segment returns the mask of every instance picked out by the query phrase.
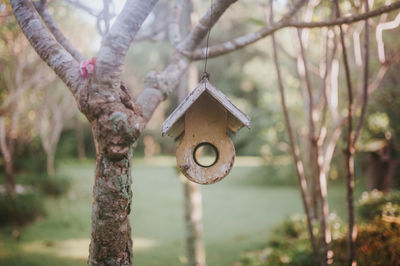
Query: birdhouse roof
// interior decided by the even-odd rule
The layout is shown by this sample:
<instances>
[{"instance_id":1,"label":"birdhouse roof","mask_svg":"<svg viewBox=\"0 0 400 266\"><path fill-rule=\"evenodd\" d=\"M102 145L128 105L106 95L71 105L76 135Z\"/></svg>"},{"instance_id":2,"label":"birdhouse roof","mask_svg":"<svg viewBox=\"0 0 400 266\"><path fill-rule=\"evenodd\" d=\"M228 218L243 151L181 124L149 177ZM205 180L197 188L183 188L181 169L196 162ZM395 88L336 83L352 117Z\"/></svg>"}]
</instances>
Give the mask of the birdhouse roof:
<instances>
[{"instance_id":1,"label":"birdhouse roof","mask_svg":"<svg viewBox=\"0 0 400 266\"><path fill-rule=\"evenodd\" d=\"M223 108L227 110L228 116L228 127L230 131L235 132L245 126L250 129L250 120L248 116L244 113L237 107L219 90L212 85L207 79L203 79L199 84L179 105L170 115L164 122L162 126L162 134L165 135L166 134L170 136L175 139L183 133L184 129L184 115L203 93L207 93L209 95L219 103Z\"/></svg>"}]
</instances>

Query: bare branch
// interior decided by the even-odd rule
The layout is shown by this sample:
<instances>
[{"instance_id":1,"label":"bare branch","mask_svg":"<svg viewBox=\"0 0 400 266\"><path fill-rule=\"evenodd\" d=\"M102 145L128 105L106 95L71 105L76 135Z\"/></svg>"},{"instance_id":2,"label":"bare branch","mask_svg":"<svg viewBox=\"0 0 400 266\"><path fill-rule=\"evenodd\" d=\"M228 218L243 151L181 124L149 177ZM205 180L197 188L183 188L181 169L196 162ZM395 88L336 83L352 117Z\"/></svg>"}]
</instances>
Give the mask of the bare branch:
<instances>
[{"instance_id":1,"label":"bare branch","mask_svg":"<svg viewBox=\"0 0 400 266\"><path fill-rule=\"evenodd\" d=\"M170 41L173 46L176 46L181 42L182 38L180 31L180 27L179 24L184 3L184 1L182 0L175 0L173 7L172 6L172 11L170 15L169 32L169 37Z\"/></svg>"},{"instance_id":2,"label":"bare branch","mask_svg":"<svg viewBox=\"0 0 400 266\"><path fill-rule=\"evenodd\" d=\"M109 31L110 27L110 14L109 10L110 0L103 0L103 16L102 16L104 20L105 24L105 28L104 33L107 33Z\"/></svg>"},{"instance_id":3,"label":"bare branch","mask_svg":"<svg viewBox=\"0 0 400 266\"><path fill-rule=\"evenodd\" d=\"M323 172L327 174L330 168L331 164L331 163L336 146L336 144L338 141L341 135L343 128L345 124L345 118L340 118L331 131L332 132L326 142L327 144L325 145L324 154Z\"/></svg>"},{"instance_id":4,"label":"bare branch","mask_svg":"<svg viewBox=\"0 0 400 266\"><path fill-rule=\"evenodd\" d=\"M298 179L304 209L306 214L307 222L307 227L310 240L312 246L313 256L316 263L318 256L318 252L317 245L312 228L311 207L311 202L307 190L307 184L304 172L304 167L299 155L299 149L295 139L289 114L288 109L286 104L285 89L283 83L280 67L279 59L278 54L278 49L274 34L272 34L271 38L273 46L273 55L275 67L277 75L281 102L282 108L284 115L286 127L288 133L289 139L292 155L295 165L296 172ZM271 5L270 6L271 9L270 14L270 22L273 23L273 12L272 1L270 1Z\"/></svg>"},{"instance_id":5,"label":"bare branch","mask_svg":"<svg viewBox=\"0 0 400 266\"><path fill-rule=\"evenodd\" d=\"M393 29L399 26L400 24L400 13L399 13L394 20L389 22L377 24L379 25L376 28L376 37L378 52L378 56L379 60L381 63L385 63L386 60L385 55L384 44L382 36L383 31Z\"/></svg>"},{"instance_id":6,"label":"bare branch","mask_svg":"<svg viewBox=\"0 0 400 266\"><path fill-rule=\"evenodd\" d=\"M209 9L207 13L203 16L197 24L183 41L177 48L179 52L186 53L182 51L188 51L190 52L198 46L201 41L206 35L210 27L212 28L229 6L236 2L238 0L217 0Z\"/></svg>"},{"instance_id":7,"label":"bare branch","mask_svg":"<svg viewBox=\"0 0 400 266\"><path fill-rule=\"evenodd\" d=\"M54 71L64 82L69 87L74 95L85 82L79 73L79 63L56 41L52 35L43 24L31 1L25 0L11 0L12 7L14 11L14 14L22 30L29 41L39 55Z\"/></svg>"},{"instance_id":8,"label":"bare branch","mask_svg":"<svg viewBox=\"0 0 400 266\"><path fill-rule=\"evenodd\" d=\"M134 41L160 41L164 39L166 34L166 30L168 26L169 25L165 24L159 27L148 33L144 33L140 32L135 36Z\"/></svg>"},{"instance_id":9,"label":"bare branch","mask_svg":"<svg viewBox=\"0 0 400 266\"><path fill-rule=\"evenodd\" d=\"M39 2L33 2L36 9L40 16L41 16L47 27L53 35L58 42L79 62L84 59L80 52L75 48L63 34L49 12L47 6L47 2L46 0L42 0Z\"/></svg>"},{"instance_id":10,"label":"bare branch","mask_svg":"<svg viewBox=\"0 0 400 266\"><path fill-rule=\"evenodd\" d=\"M161 4L161 2L153 11L154 18L152 23L141 28L134 38L134 41L146 41L144 40L153 41L159 41L164 40L168 33L169 23L160 23L160 21L164 21L171 20L171 11L169 6L165 3Z\"/></svg>"},{"instance_id":11,"label":"bare branch","mask_svg":"<svg viewBox=\"0 0 400 266\"><path fill-rule=\"evenodd\" d=\"M145 87L138 98L136 103L142 107L143 116L146 121L148 121L160 102L164 101L168 95L170 95L172 91L179 83L181 77L184 73L188 67L190 62L186 57L180 54L175 54L167 67L162 72L158 73L154 71L149 73L146 78Z\"/></svg>"},{"instance_id":12,"label":"bare branch","mask_svg":"<svg viewBox=\"0 0 400 266\"><path fill-rule=\"evenodd\" d=\"M321 259L322 265L326 265L330 258L329 248L329 244L331 241L331 236L329 226L327 223L327 218L329 214L326 196L326 178L325 173L321 171L323 167L322 162L323 156L320 143L322 142L317 139L323 135L317 136L315 121L316 123L316 112L314 104L313 90L309 74L307 59L306 59L303 41L301 34L300 29L297 29L297 34L300 50L300 54L299 58L303 68L300 73L306 84L308 100L308 107L309 131L309 135L311 150L311 156L313 163L313 171L316 182L317 194L320 200L319 212L320 212L319 218L321 233Z\"/></svg>"},{"instance_id":13,"label":"bare branch","mask_svg":"<svg viewBox=\"0 0 400 266\"><path fill-rule=\"evenodd\" d=\"M362 128L366 111L366 109L368 101L368 91L369 69L369 32L368 19L366 19L364 25L365 34L364 41L364 61L363 82L363 98L361 106L361 113L359 118L357 127L354 135L353 142L353 146L355 146L360 135ZM368 0L364 0L365 6L365 11L368 12L369 10L369 5Z\"/></svg>"},{"instance_id":14,"label":"bare branch","mask_svg":"<svg viewBox=\"0 0 400 266\"><path fill-rule=\"evenodd\" d=\"M380 15L400 8L400 1L378 8L372 11L357 15L335 19L330 21L312 22L299 22L291 20L290 19L293 15L305 2L300 0L295 4L299 4L299 6L295 5L281 20L273 24L268 25L260 30L238 37L232 40L209 47L208 58L215 57L235 51L260 40L280 29L288 27L303 28L315 28L328 27L345 24L350 24ZM202 48L192 52L188 51L190 50L180 49L179 51L194 60L205 59L205 48Z\"/></svg>"},{"instance_id":15,"label":"bare branch","mask_svg":"<svg viewBox=\"0 0 400 266\"><path fill-rule=\"evenodd\" d=\"M257 41L271 34L277 30L284 27L288 20L308 1L302 0L298 0L294 6L290 10L290 11L277 22L269 25L258 31L236 38L233 40L220 44L215 45L208 48L208 57L214 57L228 53L244 47ZM191 53L187 53L185 49L180 49L180 52L184 53L187 56L194 60L204 59L206 54L206 48L202 48Z\"/></svg>"},{"instance_id":16,"label":"bare branch","mask_svg":"<svg viewBox=\"0 0 400 266\"><path fill-rule=\"evenodd\" d=\"M336 26L346 24L350 24L364 20L390 12L396 10L400 8L400 0L388 5L386 5L371 11L360 14L350 16L346 17L340 17L335 19L331 21L311 22L307 23L299 22L292 21L286 25L286 27L307 28L316 28Z\"/></svg>"},{"instance_id":17,"label":"bare branch","mask_svg":"<svg viewBox=\"0 0 400 266\"><path fill-rule=\"evenodd\" d=\"M348 101L347 130L347 137L346 158L345 162L346 168L346 180L347 202L348 224L348 236L347 240L348 250L347 265L352 265L355 263L354 259L355 253L356 227L355 223L354 206L354 148L352 136L353 134L353 90L351 80L351 76L345 43L343 30L341 25L339 25L340 37L341 44L342 48L343 60L345 71L346 82L347 86ZM340 17L340 12L338 0L335 0L335 6L338 17Z\"/></svg>"},{"instance_id":18,"label":"bare branch","mask_svg":"<svg viewBox=\"0 0 400 266\"><path fill-rule=\"evenodd\" d=\"M304 48L303 41L301 37L301 34L299 29L297 29L297 34L299 45L300 51L300 55L297 60L300 60L301 68L302 66L301 71L299 71L300 76L303 78L306 84L308 99L308 110L309 122L310 138L314 141L316 137L315 130L315 117L316 119L314 112L314 102L311 82L309 74L307 59L306 58Z\"/></svg>"},{"instance_id":19,"label":"bare branch","mask_svg":"<svg viewBox=\"0 0 400 266\"><path fill-rule=\"evenodd\" d=\"M95 76L97 81L115 89L119 89L123 63L126 54L137 32L150 12L158 1L159 0L150 0L146 1L136 0L131 1L127 1L123 9L117 18L110 30L103 39L98 58L96 62L96 67Z\"/></svg>"}]
</instances>

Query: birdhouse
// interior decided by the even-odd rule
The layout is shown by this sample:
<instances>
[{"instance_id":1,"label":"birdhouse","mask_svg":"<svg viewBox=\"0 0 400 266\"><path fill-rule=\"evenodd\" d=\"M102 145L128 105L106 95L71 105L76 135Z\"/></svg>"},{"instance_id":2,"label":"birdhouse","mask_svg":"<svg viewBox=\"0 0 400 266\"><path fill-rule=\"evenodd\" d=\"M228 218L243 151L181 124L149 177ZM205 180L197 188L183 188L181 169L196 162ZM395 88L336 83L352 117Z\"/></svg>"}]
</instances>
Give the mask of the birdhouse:
<instances>
[{"instance_id":1,"label":"birdhouse","mask_svg":"<svg viewBox=\"0 0 400 266\"><path fill-rule=\"evenodd\" d=\"M235 148L228 134L236 132L244 126L250 129L250 121L248 117L232 103L222 92L216 89L205 77L198 85L180 104L164 122L162 128L162 135L166 134L178 141L179 143L176 150L176 157L178 166L183 174L191 181L201 184L212 184L224 178L230 171L233 165L235 157Z\"/></svg>"}]
</instances>

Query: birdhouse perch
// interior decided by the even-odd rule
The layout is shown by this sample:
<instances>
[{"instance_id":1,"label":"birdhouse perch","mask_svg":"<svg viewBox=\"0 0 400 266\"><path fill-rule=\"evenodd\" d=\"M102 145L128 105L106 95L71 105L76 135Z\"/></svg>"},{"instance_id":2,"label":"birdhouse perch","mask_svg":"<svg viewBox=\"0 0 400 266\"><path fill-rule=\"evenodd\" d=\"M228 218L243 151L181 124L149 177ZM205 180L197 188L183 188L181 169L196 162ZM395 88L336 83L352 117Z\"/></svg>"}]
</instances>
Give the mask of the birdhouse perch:
<instances>
[{"instance_id":1,"label":"birdhouse perch","mask_svg":"<svg viewBox=\"0 0 400 266\"><path fill-rule=\"evenodd\" d=\"M248 117L232 103L222 92L217 89L205 78L198 85L180 104L163 123L162 130L163 135L167 134L179 142L176 152L177 163L179 168L186 177L192 181L201 184L212 184L224 178L230 171L233 165L235 157L235 150L232 142L229 136L229 132L235 133L244 126L250 129L250 121ZM202 153L210 151L213 158L202 158Z\"/></svg>"}]
</instances>

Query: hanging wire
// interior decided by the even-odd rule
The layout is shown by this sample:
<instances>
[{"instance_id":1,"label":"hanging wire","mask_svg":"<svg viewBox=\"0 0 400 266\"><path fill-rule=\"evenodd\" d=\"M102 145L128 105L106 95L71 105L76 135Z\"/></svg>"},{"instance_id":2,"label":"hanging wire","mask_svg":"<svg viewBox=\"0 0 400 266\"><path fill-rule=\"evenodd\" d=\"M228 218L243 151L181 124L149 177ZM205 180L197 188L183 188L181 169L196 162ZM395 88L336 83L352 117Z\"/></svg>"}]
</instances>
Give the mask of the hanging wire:
<instances>
[{"instance_id":1,"label":"hanging wire","mask_svg":"<svg viewBox=\"0 0 400 266\"><path fill-rule=\"evenodd\" d=\"M209 52L209 40L212 24L211 26L212 20L213 2L213 0L211 0L210 13L210 18L209 23L207 36L206 41L206 52L204 68L202 79L204 79L204 78L208 80L210 76L208 72L207 71L208 54Z\"/></svg>"}]
</instances>

